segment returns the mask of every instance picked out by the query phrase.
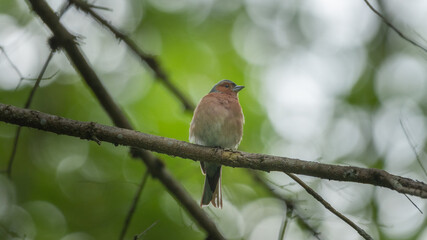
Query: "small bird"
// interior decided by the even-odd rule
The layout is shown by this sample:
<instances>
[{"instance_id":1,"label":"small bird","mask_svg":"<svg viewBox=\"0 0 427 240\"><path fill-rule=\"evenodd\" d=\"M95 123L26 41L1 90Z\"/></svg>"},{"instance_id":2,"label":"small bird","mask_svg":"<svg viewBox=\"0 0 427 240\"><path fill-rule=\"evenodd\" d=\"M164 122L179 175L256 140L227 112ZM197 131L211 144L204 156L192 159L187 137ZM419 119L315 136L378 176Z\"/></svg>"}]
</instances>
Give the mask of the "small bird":
<instances>
[{"instance_id":1,"label":"small bird","mask_svg":"<svg viewBox=\"0 0 427 240\"><path fill-rule=\"evenodd\" d=\"M189 136L190 142L196 144L213 147L218 147L236 150L241 141L243 133L244 116L238 100L238 92L244 88L244 86L240 86L229 80L222 80L216 84L208 94L202 98L196 108L190 125ZM201 161L200 163L202 172L205 176L204 188L201 201L200 206L207 205L211 202L214 207L222 208L221 173L221 164L211 163Z\"/></svg>"}]
</instances>

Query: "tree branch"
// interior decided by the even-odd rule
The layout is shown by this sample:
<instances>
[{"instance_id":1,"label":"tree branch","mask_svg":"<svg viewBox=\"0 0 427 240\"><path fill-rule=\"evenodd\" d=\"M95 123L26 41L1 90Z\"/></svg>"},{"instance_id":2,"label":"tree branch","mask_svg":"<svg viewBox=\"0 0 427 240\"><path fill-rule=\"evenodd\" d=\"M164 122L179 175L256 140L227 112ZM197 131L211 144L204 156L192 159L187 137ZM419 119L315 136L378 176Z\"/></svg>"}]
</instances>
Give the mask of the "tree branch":
<instances>
[{"instance_id":1,"label":"tree branch","mask_svg":"<svg viewBox=\"0 0 427 240\"><path fill-rule=\"evenodd\" d=\"M232 167L248 168L266 171L276 171L306 175L325 179L361 183L384 187L394 190L401 193L405 193L423 198L427 198L427 184L407 178L393 175L383 170L377 169L363 168L351 166L343 166L306 161L292 158L227 150L197 145L182 141L143 133L131 130L108 126L92 122L83 122L64 118L32 110L24 109L13 106L0 103L0 121L70 136L78 137L84 139L91 140L95 139L112 143L116 145L125 145L189 159L198 161L202 159L207 162L213 162ZM164 166L158 169L164 170Z\"/></svg>"},{"instance_id":2,"label":"tree branch","mask_svg":"<svg viewBox=\"0 0 427 240\"><path fill-rule=\"evenodd\" d=\"M298 210L295 201L279 194L274 190L258 172L250 170L249 173L257 183L258 183L264 188L272 195L276 198L284 202L286 206L288 212L289 209L297 219L300 224L302 229L311 232L314 237L319 240L320 240L319 234L320 234L317 230L306 221L306 217L303 217Z\"/></svg>"},{"instance_id":3,"label":"tree branch","mask_svg":"<svg viewBox=\"0 0 427 240\"><path fill-rule=\"evenodd\" d=\"M48 66L50 61L55 53L51 51L40 72L36 81L36 82L31 91L24 106L24 108L29 108L36 91L39 86L41 80ZM21 130L21 126L19 126L16 130L13 145L11 154L9 160L6 172L7 172L8 177L11 178L13 164L17 149L20 134Z\"/></svg>"},{"instance_id":4,"label":"tree branch","mask_svg":"<svg viewBox=\"0 0 427 240\"><path fill-rule=\"evenodd\" d=\"M94 93L105 110L113 121L115 125L125 128L131 129L132 128L130 124L122 113L121 109L119 107L113 100L104 87L95 72L87 62L85 56L80 51L75 41L76 37L68 32L59 21L59 17L55 14L46 2L42 0L29 0L33 9L54 34L53 41L58 46L63 48L74 67L80 74Z\"/></svg>"},{"instance_id":5,"label":"tree branch","mask_svg":"<svg viewBox=\"0 0 427 240\"><path fill-rule=\"evenodd\" d=\"M398 29L384 16L371 5L368 0L364 0L364 1L367 5L377 16L381 18L383 22L399 35L402 38L413 45L419 48L425 52L427 52L427 49L408 37L404 34Z\"/></svg>"},{"instance_id":6,"label":"tree branch","mask_svg":"<svg viewBox=\"0 0 427 240\"><path fill-rule=\"evenodd\" d=\"M132 218L137 206L137 204L141 195L143 189L148 178L149 172L147 169L146 171L143 175L143 177L134 196L134 198L130 207L120 234L119 240L123 240L124 239L128 228L130 224Z\"/></svg>"},{"instance_id":7,"label":"tree branch","mask_svg":"<svg viewBox=\"0 0 427 240\"><path fill-rule=\"evenodd\" d=\"M122 33L94 11L93 12L92 5L80 0L69 0L69 2L73 4L80 10L91 16L100 24L108 29L117 39L121 40L139 57L141 61L145 62L148 67L154 72L155 77L163 83L184 106L185 110L190 111L194 111L194 106L192 102L180 91L172 84L168 76L159 63L154 57L147 54L139 48L135 42L126 35Z\"/></svg>"},{"instance_id":8,"label":"tree branch","mask_svg":"<svg viewBox=\"0 0 427 240\"><path fill-rule=\"evenodd\" d=\"M40 72L39 73L35 83L30 93L24 106L24 108L29 108L31 104L36 91L38 89L40 82L44 79L43 76L54 54L54 50L51 50L51 51ZM12 147L12 151L10 156L6 172L7 172L8 177L11 178L13 164L17 149L21 130L21 126L19 126L16 131L15 133L14 142ZM16 88L16 90L18 89L23 79L24 80L28 78L23 78L22 75L19 70L11 61L11 60L6 53L2 47L0 45L0 50L2 50L5 55L7 59L15 70L20 76L20 80ZM61 18L63 14L67 11L70 5L69 3L65 3L61 8L58 15L58 18Z\"/></svg>"},{"instance_id":9,"label":"tree branch","mask_svg":"<svg viewBox=\"0 0 427 240\"><path fill-rule=\"evenodd\" d=\"M110 117L116 126L128 129L132 129L131 125L122 111L105 89L97 75L87 62L85 57L80 51L75 41L75 36L69 33L59 21L58 17L52 10L46 2L42 0L28 0L32 8L50 29L54 35L53 42L59 47L63 48L74 67L80 74L96 96L98 100ZM178 181L176 181L169 171L163 165L162 161L147 151L140 149L131 149L133 157L137 157L143 160L150 172L152 176L157 177L162 183L173 197L182 204L182 205L197 222L199 226L206 230L208 235L218 239L224 239L214 223L198 205ZM95 136L91 136L91 140L96 139Z\"/></svg>"},{"instance_id":10,"label":"tree branch","mask_svg":"<svg viewBox=\"0 0 427 240\"><path fill-rule=\"evenodd\" d=\"M29 108L31 104L34 97L35 93L39 86L45 72L50 62L54 55L55 51L53 50L52 49L42 68L30 93L24 106L24 108ZM8 177L11 178L13 164L17 149L21 130L21 126L19 126L16 131L15 134L14 141L11 154L9 160L6 172L7 172ZM69 3L65 3L60 9L58 16L58 18L61 18L65 13L68 9L70 5ZM21 76L18 84L16 88L17 89L18 89L21 83L25 78ZM21 75L17 67L15 66L11 63L13 67L17 72L20 76ZM11 62L10 58L8 57L7 56L6 52L0 46L0 50L1 48L9 61Z\"/></svg>"},{"instance_id":11,"label":"tree branch","mask_svg":"<svg viewBox=\"0 0 427 240\"><path fill-rule=\"evenodd\" d=\"M348 218L332 207L332 205L325 200L310 187L306 184L299 178L293 174L288 173L287 175L295 181L302 187L312 196L327 209L332 213L341 219L346 223L349 225L359 233L364 239L368 240L372 240L374 239L361 228L356 224Z\"/></svg>"}]
</instances>

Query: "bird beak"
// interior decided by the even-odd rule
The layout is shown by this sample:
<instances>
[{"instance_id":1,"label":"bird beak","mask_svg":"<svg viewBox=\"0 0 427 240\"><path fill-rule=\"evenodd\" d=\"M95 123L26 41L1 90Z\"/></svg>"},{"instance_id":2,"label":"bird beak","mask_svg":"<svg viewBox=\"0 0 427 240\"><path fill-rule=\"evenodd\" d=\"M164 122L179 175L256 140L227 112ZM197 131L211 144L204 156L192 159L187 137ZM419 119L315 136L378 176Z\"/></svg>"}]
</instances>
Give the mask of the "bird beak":
<instances>
[{"instance_id":1,"label":"bird beak","mask_svg":"<svg viewBox=\"0 0 427 240\"><path fill-rule=\"evenodd\" d=\"M237 93L238 92L244 88L246 86L242 86L239 85L235 86L232 90Z\"/></svg>"}]
</instances>

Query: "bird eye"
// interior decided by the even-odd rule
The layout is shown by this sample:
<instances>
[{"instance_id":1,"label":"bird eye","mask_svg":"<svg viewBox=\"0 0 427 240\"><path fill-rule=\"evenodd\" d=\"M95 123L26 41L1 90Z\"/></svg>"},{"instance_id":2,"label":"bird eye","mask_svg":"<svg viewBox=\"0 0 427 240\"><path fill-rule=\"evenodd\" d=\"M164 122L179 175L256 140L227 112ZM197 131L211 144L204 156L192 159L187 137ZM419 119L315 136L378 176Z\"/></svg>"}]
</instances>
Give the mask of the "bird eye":
<instances>
[{"instance_id":1,"label":"bird eye","mask_svg":"<svg viewBox=\"0 0 427 240\"><path fill-rule=\"evenodd\" d=\"M228 83L227 85L225 85L226 88L230 88L229 87Z\"/></svg>"}]
</instances>

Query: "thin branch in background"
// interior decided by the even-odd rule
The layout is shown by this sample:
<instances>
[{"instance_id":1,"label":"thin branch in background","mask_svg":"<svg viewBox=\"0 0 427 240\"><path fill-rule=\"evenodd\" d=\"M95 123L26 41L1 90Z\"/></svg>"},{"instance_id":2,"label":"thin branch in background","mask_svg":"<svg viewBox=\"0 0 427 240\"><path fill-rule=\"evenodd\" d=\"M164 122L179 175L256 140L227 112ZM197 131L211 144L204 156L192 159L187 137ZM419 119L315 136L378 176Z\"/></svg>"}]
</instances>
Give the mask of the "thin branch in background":
<instances>
[{"instance_id":1,"label":"thin branch in background","mask_svg":"<svg viewBox=\"0 0 427 240\"><path fill-rule=\"evenodd\" d=\"M34 12L39 16L49 29L53 32L55 40L64 51L73 66L92 91L103 108L116 126L127 129L132 129L132 126L124 113L109 94L103 85L99 77L87 61L85 57L78 47L75 41L75 37L61 24L57 15L52 10L46 2L42 0L29 0L27 1ZM209 236L213 236L217 239L224 239L215 224L199 206L192 197L179 182L173 176L166 168L161 160L148 151L138 148L131 148L131 155L135 158L141 159L145 164L153 177L157 178L165 187L170 194L184 207L197 223L200 227L204 229ZM87 133L92 141L96 132Z\"/></svg>"},{"instance_id":2,"label":"thin branch in background","mask_svg":"<svg viewBox=\"0 0 427 240\"><path fill-rule=\"evenodd\" d=\"M295 175L290 173L286 173L287 175L295 181L301 186L320 203L327 209L345 222L357 231L364 239L369 240L373 240L373 238L367 233L353 222L345 216L335 209L325 200L310 187Z\"/></svg>"},{"instance_id":3,"label":"thin branch in background","mask_svg":"<svg viewBox=\"0 0 427 240\"><path fill-rule=\"evenodd\" d=\"M3 48L5 47L0 46L0 51L2 52L6 59L17 74L19 77L19 81L16 87L15 86L15 91L18 89L24 80L36 80L36 84L33 89L37 88L35 86L39 84L37 81L40 82L40 80L48 80L52 78L56 75L56 73L49 77L44 78L40 78L40 76L37 78L36 79L32 78L28 78L23 76L19 69L13 62L6 52L7 51ZM70 6L70 4L68 3L64 3L64 5L60 8L59 17L63 17L61 16L67 11ZM32 92L34 91L36 90L32 90Z\"/></svg>"},{"instance_id":4,"label":"thin branch in background","mask_svg":"<svg viewBox=\"0 0 427 240\"><path fill-rule=\"evenodd\" d=\"M417 37L418 35L418 39L419 37L422 41L427 42L427 39L418 32L412 29L412 31Z\"/></svg>"},{"instance_id":5,"label":"thin branch in background","mask_svg":"<svg viewBox=\"0 0 427 240\"><path fill-rule=\"evenodd\" d=\"M422 210L409 198L410 197L406 195L408 194L404 194L404 195L412 204L421 214L423 214Z\"/></svg>"},{"instance_id":6,"label":"thin branch in background","mask_svg":"<svg viewBox=\"0 0 427 240\"><path fill-rule=\"evenodd\" d=\"M297 183L289 183L280 185L277 183L273 181L268 178L264 178L266 179L262 179L269 183L275 186L276 187L277 187L284 190L289 191L287 188L287 187L295 185Z\"/></svg>"},{"instance_id":7,"label":"thin branch in background","mask_svg":"<svg viewBox=\"0 0 427 240\"><path fill-rule=\"evenodd\" d=\"M6 52L7 51L3 48L5 47L0 46L0 50L3 54L5 57L5 58L10 65L19 77L19 80L17 86L15 88L15 92L18 89L21 84L23 80L27 79L29 78L25 78L22 73L21 73L19 69L13 62Z\"/></svg>"},{"instance_id":8,"label":"thin branch in background","mask_svg":"<svg viewBox=\"0 0 427 240\"><path fill-rule=\"evenodd\" d=\"M148 169L147 169L144 174L140 184L134 196L133 201L127 215L120 235L119 240L123 240L126 234L128 228L130 224L132 218L134 214L139 200L143 189L145 185L148 178L149 173Z\"/></svg>"},{"instance_id":9,"label":"thin branch in background","mask_svg":"<svg viewBox=\"0 0 427 240\"><path fill-rule=\"evenodd\" d=\"M427 177L427 172L422 163L418 153L416 149L416 145L414 143L412 138L411 138L409 130L405 125L401 117L400 120L400 124L408 142L410 146L416 157L416 159L418 163L421 167ZM418 211L422 214L423 214L422 210L405 194L404 194L405 196Z\"/></svg>"},{"instance_id":10,"label":"thin branch in background","mask_svg":"<svg viewBox=\"0 0 427 240\"><path fill-rule=\"evenodd\" d=\"M30 93L24 106L24 108L29 108L31 104L36 91L38 88L40 84L41 80L44 80L43 76L54 54L54 51L51 51L42 68L39 73L35 83ZM8 178L11 178L13 164L17 149L21 130L21 126L19 126L16 130L11 154L9 158L7 169L6 171ZM20 80L18 86L15 88L17 89L21 83L23 79L22 75L19 70L11 61L5 52L3 48L0 47L3 52L12 66L15 70L20 76ZM59 13L59 18L63 16L63 15L68 9L70 5L69 3L64 3ZM50 77L46 79L49 79L57 74L57 72Z\"/></svg>"},{"instance_id":11,"label":"thin branch in background","mask_svg":"<svg viewBox=\"0 0 427 240\"><path fill-rule=\"evenodd\" d=\"M416 157L416 159L426 176L427 176L427 172L423 165L418 153L416 149L416 147L410 136L409 131L403 122L401 118L400 119L400 124L405 135L410 146L414 153Z\"/></svg>"},{"instance_id":12,"label":"thin branch in background","mask_svg":"<svg viewBox=\"0 0 427 240\"><path fill-rule=\"evenodd\" d=\"M292 200L288 198L277 193L267 182L273 183L271 180L261 177L260 174L255 171L251 170L250 169L249 173L257 183L258 183L276 198L284 202L288 213L290 210L290 215L292 215L293 214L300 224L299 226L304 230L311 232L311 234L319 240L321 240L319 236L320 233L312 226L307 222L305 217L302 216L296 208L296 203Z\"/></svg>"},{"instance_id":13,"label":"thin branch in background","mask_svg":"<svg viewBox=\"0 0 427 240\"><path fill-rule=\"evenodd\" d=\"M39 86L39 85L46 70L55 52L51 51L41 70L34 86L31 91L25 104L24 108L29 108L31 104L36 91Z\"/></svg>"},{"instance_id":14,"label":"thin branch in background","mask_svg":"<svg viewBox=\"0 0 427 240\"><path fill-rule=\"evenodd\" d=\"M146 229L141 233L137 235L135 235L133 239L136 240L137 240L143 236L144 235L160 221L158 220L155 222Z\"/></svg>"},{"instance_id":15,"label":"thin branch in background","mask_svg":"<svg viewBox=\"0 0 427 240\"><path fill-rule=\"evenodd\" d=\"M6 171L5 171L9 179L11 179L12 169L13 164L17 149L19 138L22 126L18 126L16 130L13 144L12 149L11 155L10 155Z\"/></svg>"},{"instance_id":16,"label":"thin branch in background","mask_svg":"<svg viewBox=\"0 0 427 240\"><path fill-rule=\"evenodd\" d=\"M173 85L163 68L157 60L152 56L147 54L141 49L138 46L135 42L126 35L122 33L103 18L95 12L93 10L91 5L81 0L69 0L69 2L73 4L80 10L91 16L98 22L103 26L107 28L110 32L114 34L116 38L122 41L144 62L149 66L154 73L155 77L163 83L175 96L184 106L185 110L190 111L194 111L194 105L177 87Z\"/></svg>"},{"instance_id":17,"label":"thin branch in background","mask_svg":"<svg viewBox=\"0 0 427 240\"><path fill-rule=\"evenodd\" d=\"M0 46L0 49L3 53L6 59L14 70L20 77L21 78L23 78L23 76L19 69L17 67L10 58L6 52L4 48L5 47Z\"/></svg>"},{"instance_id":18,"label":"thin branch in background","mask_svg":"<svg viewBox=\"0 0 427 240\"><path fill-rule=\"evenodd\" d=\"M290 208L286 207L285 213L284 216L280 230L278 240L283 240L288 226L289 220L292 216L292 210Z\"/></svg>"},{"instance_id":19,"label":"thin branch in background","mask_svg":"<svg viewBox=\"0 0 427 240\"><path fill-rule=\"evenodd\" d=\"M17 86L15 87L15 91L17 91L21 85L24 80L27 81L36 81L40 78L22 78L19 82ZM56 72L50 76L41 78L40 81L50 80L54 78L58 73L60 71L58 71Z\"/></svg>"},{"instance_id":20,"label":"thin branch in background","mask_svg":"<svg viewBox=\"0 0 427 240\"><path fill-rule=\"evenodd\" d=\"M408 42L426 52L427 52L427 49L408 37L404 34L398 29L383 15L378 11L370 4L368 0L364 0L364 1L368 6L376 15L382 19L384 23L397 33L398 35Z\"/></svg>"},{"instance_id":21,"label":"thin branch in background","mask_svg":"<svg viewBox=\"0 0 427 240\"><path fill-rule=\"evenodd\" d=\"M29 108L30 106L35 93L46 70L55 52L51 51L40 72L34 86L33 87L30 93L24 106L24 108ZM15 134L11 155L10 155L6 172L8 177L11 178L12 170L12 168L16 153L18 145L19 138L21 130L21 126L19 126L16 131Z\"/></svg>"},{"instance_id":22,"label":"thin branch in background","mask_svg":"<svg viewBox=\"0 0 427 240\"><path fill-rule=\"evenodd\" d=\"M112 12L113 10L113 9L105 7L92 4L90 4L86 2L85 3L86 5L92 9L97 9L101 10L108 11Z\"/></svg>"}]
</instances>

